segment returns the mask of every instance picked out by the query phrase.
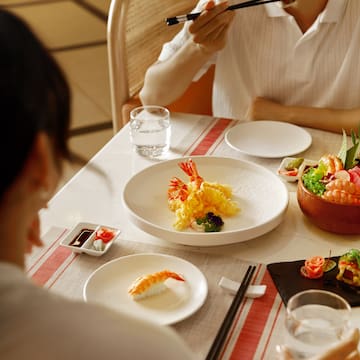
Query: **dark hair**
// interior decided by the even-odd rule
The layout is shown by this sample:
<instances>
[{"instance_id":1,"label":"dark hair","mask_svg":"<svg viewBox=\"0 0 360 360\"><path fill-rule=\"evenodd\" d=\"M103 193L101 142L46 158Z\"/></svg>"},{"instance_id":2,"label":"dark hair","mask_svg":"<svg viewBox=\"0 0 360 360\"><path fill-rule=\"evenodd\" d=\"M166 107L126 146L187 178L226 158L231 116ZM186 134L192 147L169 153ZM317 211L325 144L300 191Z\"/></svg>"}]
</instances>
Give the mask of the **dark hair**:
<instances>
[{"instance_id":1,"label":"dark hair","mask_svg":"<svg viewBox=\"0 0 360 360\"><path fill-rule=\"evenodd\" d=\"M0 198L21 170L33 144L36 134L41 131L46 132L52 140L55 157L59 163L62 158L71 158L67 143L70 118L70 90L66 78L58 65L50 54L24 21L4 9L0 9L0 149L2 169L0 179Z\"/></svg>"}]
</instances>

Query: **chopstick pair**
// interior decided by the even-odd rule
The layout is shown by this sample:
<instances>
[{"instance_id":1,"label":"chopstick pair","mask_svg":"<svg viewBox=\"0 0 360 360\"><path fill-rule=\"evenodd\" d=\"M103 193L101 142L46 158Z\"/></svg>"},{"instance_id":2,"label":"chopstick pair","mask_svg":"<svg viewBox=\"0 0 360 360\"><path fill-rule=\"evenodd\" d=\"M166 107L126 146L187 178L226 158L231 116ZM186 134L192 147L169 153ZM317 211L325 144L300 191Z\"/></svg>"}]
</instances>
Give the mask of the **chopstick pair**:
<instances>
[{"instance_id":1,"label":"chopstick pair","mask_svg":"<svg viewBox=\"0 0 360 360\"><path fill-rule=\"evenodd\" d=\"M245 296L247 289L249 286L253 275L256 268L255 266L250 265L233 300L227 313L223 321L212 345L207 355L206 360L217 360L218 358L232 324L237 312L240 305Z\"/></svg>"},{"instance_id":2,"label":"chopstick pair","mask_svg":"<svg viewBox=\"0 0 360 360\"><path fill-rule=\"evenodd\" d=\"M202 12L198 12L194 13L190 13L185 15L181 15L173 17L167 18L165 20L168 26L177 24L185 22L190 20L194 20L200 16ZM237 9L249 7L261 5L268 3L282 1L280 0L250 0L241 3L229 6L226 10L235 10ZM293 3L297 0L287 0L282 2L287 4L288 5Z\"/></svg>"}]
</instances>

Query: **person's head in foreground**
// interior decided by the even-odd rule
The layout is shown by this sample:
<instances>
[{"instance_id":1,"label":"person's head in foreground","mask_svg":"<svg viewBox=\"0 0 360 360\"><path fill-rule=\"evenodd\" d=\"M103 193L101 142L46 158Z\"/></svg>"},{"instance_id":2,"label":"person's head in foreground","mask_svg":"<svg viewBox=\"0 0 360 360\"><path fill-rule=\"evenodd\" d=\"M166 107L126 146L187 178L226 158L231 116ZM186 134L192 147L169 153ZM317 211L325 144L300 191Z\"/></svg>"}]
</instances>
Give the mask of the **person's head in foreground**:
<instances>
[{"instance_id":1,"label":"person's head in foreground","mask_svg":"<svg viewBox=\"0 0 360 360\"><path fill-rule=\"evenodd\" d=\"M41 245L38 211L43 208L56 189L61 173L61 161L71 157L66 143L69 129L70 95L68 83L59 67L41 43L24 22L0 7L0 100L2 172L0 185L0 358L5 360L21 360L27 358L40 360L73 359L97 360L101 358L108 359L169 359L184 360L193 358L191 352L172 329L121 313L115 313L104 308L79 302L70 301L34 285L25 275L25 253L30 251L33 245Z\"/></svg>"},{"instance_id":2,"label":"person's head in foreground","mask_svg":"<svg viewBox=\"0 0 360 360\"><path fill-rule=\"evenodd\" d=\"M44 207L56 188L61 172L62 159L69 157L67 138L69 126L70 100L69 87L59 67L43 46L22 21L4 10L0 10L0 103L1 133L0 150L2 154L2 173L0 183L0 230L2 239L11 237L11 241L1 241L0 259L7 260L23 266L23 254L31 249L31 245L40 245L37 214L39 210Z\"/></svg>"}]
</instances>

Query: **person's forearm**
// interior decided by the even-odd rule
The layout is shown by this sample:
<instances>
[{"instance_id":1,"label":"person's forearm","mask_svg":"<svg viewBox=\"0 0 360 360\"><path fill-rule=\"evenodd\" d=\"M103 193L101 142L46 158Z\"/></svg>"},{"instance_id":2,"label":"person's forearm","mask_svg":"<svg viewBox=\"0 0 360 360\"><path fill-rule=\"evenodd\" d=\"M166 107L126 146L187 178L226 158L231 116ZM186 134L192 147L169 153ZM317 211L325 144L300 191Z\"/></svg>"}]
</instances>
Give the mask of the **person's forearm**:
<instances>
[{"instance_id":1,"label":"person's forearm","mask_svg":"<svg viewBox=\"0 0 360 360\"><path fill-rule=\"evenodd\" d=\"M157 62L149 68L145 76L143 88L140 92L140 98L143 104L154 104L166 106L174 101L184 93L191 83L194 77L204 64L209 60L212 55L206 52L199 46L189 39L179 51L170 59L163 62Z\"/></svg>"},{"instance_id":2,"label":"person's forearm","mask_svg":"<svg viewBox=\"0 0 360 360\"><path fill-rule=\"evenodd\" d=\"M344 110L346 109L313 108L311 107L300 107L291 106L287 107L288 111L284 112L286 116L284 120L301 126L316 128L332 132L341 133L343 128L349 135L351 130L357 131L360 124L360 108Z\"/></svg>"},{"instance_id":3,"label":"person's forearm","mask_svg":"<svg viewBox=\"0 0 360 360\"><path fill-rule=\"evenodd\" d=\"M340 109L322 108L295 106L287 106L265 98L259 97L254 100L250 107L248 116L250 120L261 120L268 119L287 122L302 126L320 129L333 132L341 133L343 128L349 135L351 129L357 132L360 124L360 108L348 109Z\"/></svg>"}]
</instances>

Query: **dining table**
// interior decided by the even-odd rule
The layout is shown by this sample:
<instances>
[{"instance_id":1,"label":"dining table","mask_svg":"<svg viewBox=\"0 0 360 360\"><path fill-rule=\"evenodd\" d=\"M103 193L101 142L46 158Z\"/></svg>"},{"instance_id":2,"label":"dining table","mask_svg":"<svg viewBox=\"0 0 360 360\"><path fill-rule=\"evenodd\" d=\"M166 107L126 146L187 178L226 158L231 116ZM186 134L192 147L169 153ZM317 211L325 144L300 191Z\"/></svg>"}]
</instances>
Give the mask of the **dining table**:
<instances>
[{"instance_id":1,"label":"dining table","mask_svg":"<svg viewBox=\"0 0 360 360\"><path fill-rule=\"evenodd\" d=\"M44 246L35 250L26 258L26 270L28 275L37 284L46 288L50 291L77 301L83 301L83 290L87 280L96 269L112 260L132 254L166 254L182 258L196 265L206 277L208 284L208 293L204 304L194 313L170 326L185 340L200 360L205 358L234 296L219 286L219 281L222 275L239 282L249 264L256 264L256 271L252 283L267 285L265 294L257 298L244 298L233 322L219 359L277 359L276 346L284 341L286 308L267 268L268 264L301 260L317 255L327 256L331 248L331 255L340 255L349 249L359 247L360 235L340 235L327 232L313 225L303 214L297 202L297 183L284 182L290 198L282 221L273 229L260 236L246 240L218 246L194 246L184 245L160 238L142 230L131 221L122 200L122 193L127 182L140 171L159 162L183 157L212 156L238 159L262 166L277 175L278 168L282 159L252 156L236 150L225 142L225 133L242 121L195 114L171 113L171 146L169 151L160 158L148 158L138 155L131 146L128 125L124 126L118 133L52 197L47 208L40 211L42 241ZM82 222L106 225L120 230L120 234L109 250L103 256L93 256L73 252L59 244L73 227ZM311 146L298 155L307 159L318 160L322 155L337 152L342 142L342 135L310 128L306 128L312 139ZM360 326L360 307L352 307L352 326Z\"/></svg>"}]
</instances>

